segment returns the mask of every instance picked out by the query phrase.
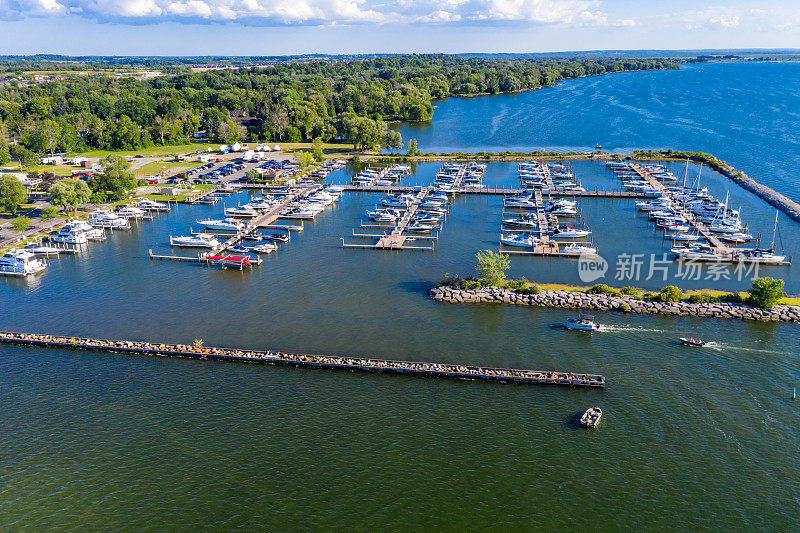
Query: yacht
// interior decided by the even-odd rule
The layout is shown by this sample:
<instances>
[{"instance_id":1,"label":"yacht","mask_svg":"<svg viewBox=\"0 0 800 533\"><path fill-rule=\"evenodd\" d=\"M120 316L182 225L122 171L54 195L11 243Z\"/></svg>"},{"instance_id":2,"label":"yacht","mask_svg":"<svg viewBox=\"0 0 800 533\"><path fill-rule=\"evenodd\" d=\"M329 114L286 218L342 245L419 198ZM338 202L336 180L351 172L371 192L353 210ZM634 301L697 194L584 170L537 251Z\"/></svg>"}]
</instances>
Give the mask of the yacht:
<instances>
[{"instance_id":1,"label":"yacht","mask_svg":"<svg viewBox=\"0 0 800 533\"><path fill-rule=\"evenodd\" d=\"M750 250L742 250L740 255L738 257L742 260L747 262L768 263L781 263L786 260L786 256L780 255L776 255L774 249L752 249Z\"/></svg>"},{"instance_id":2,"label":"yacht","mask_svg":"<svg viewBox=\"0 0 800 533\"><path fill-rule=\"evenodd\" d=\"M728 234L725 234L719 238L724 242L735 244L739 244L747 242L753 240L753 236L749 234L743 233L732 233Z\"/></svg>"},{"instance_id":3,"label":"yacht","mask_svg":"<svg viewBox=\"0 0 800 533\"><path fill-rule=\"evenodd\" d=\"M243 228L244 226L241 222L216 219L207 219L203 220L199 220L196 222L209 230L220 231L237 231Z\"/></svg>"},{"instance_id":4,"label":"yacht","mask_svg":"<svg viewBox=\"0 0 800 533\"><path fill-rule=\"evenodd\" d=\"M49 256L58 255L64 250L56 247L48 246L44 245L40 243L32 243L24 247L26 250L36 255L45 256Z\"/></svg>"},{"instance_id":5,"label":"yacht","mask_svg":"<svg viewBox=\"0 0 800 533\"><path fill-rule=\"evenodd\" d=\"M88 222L93 226L99 228L124 229L130 229L130 224L126 219L107 211L96 211L90 215Z\"/></svg>"},{"instance_id":6,"label":"yacht","mask_svg":"<svg viewBox=\"0 0 800 533\"><path fill-rule=\"evenodd\" d=\"M200 234L192 236L186 236L174 237L170 236L170 242L171 246L182 247L213 248L217 247L221 244L214 236L205 234Z\"/></svg>"},{"instance_id":7,"label":"yacht","mask_svg":"<svg viewBox=\"0 0 800 533\"><path fill-rule=\"evenodd\" d=\"M88 238L86 234L83 230L79 229L68 223L57 231L48 235L51 242L66 244L85 244L88 242Z\"/></svg>"},{"instance_id":8,"label":"yacht","mask_svg":"<svg viewBox=\"0 0 800 533\"><path fill-rule=\"evenodd\" d=\"M577 229L570 225L562 225L555 228L552 233L552 237L557 239L564 238L582 238L586 237L592 233L589 230Z\"/></svg>"},{"instance_id":9,"label":"yacht","mask_svg":"<svg viewBox=\"0 0 800 533\"><path fill-rule=\"evenodd\" d=\"M137 219L142 218L147 214L143 209L130 205L126 205L117 210L116 214L120 217L127 219L132 218Z\"/></svg>"},{"instance_id":10,"label":"yacht","mask_svg":"<svg viewBox=\"0 0 800 533\"><path fill-rule=\"evenodd\" d=\"M583 426L591 428L597 427L600 422L602 415L602 411L600 407L591 407L580 417L580 422Z\"/></svg>"},{"instance_id":11,"label":"yacht","mask_svg":"<svg viewBox=\"0 0 800 533\"><path fill-rule=\"evenodd\" d=\"M237 217L242 218L249 218L256 217L258 214L256 210L249 206L245 205L245 206L234 207L225 209L225 216Z\"/></svg>"},{"instance_id":12,"label":"yacht","mask_svg":"<svg viewBox=\"0 0 800 533\"><path fill-rule=\"evenodd\" d=\"M562 253L573 255L592 256L598 255L597 248L585 245L577 244L578 243L573 243L564 247Z\"/></svg>"},{"instance_id":13,"label":"yacht","mask_svg":"<svg viewBox=\"0 0 800 533\"><path fill-rule=\"evenodd\" d=\"M538 238L528 234L501 234L500 242L505 245L515 247L524 247L531 248L538 243Z\"/></svg>"},{"instance_id":14,"label":"yacht","mask_svg":"<svg viewBox=\"0 0 800 533\"><path fill-rule=\"evenodd\" d=\"M532 194L524 194L518 196L506 197L504 200L504 207L514 208L533 209L537 208L537 204Z\"/></svg>"},{"instance_id":15,"label":"yacht","mask_svg":"<svg viewBox=\"0 0 800 533\"><path fill-rule=\"evenodd\" d=\"M668 238L674 241L689 242L695 242L703 238L699 235L687 233L683 233L671 234L667 235L667 239Z\"/></svg>"},{"instance_id":16,"label":"yacht","mask_svg":"<svg viewBox=\"0 0 800 533\"><path fill-rule=\"evenodd\" d=\"M88 240L101 241L105 240L106 236L104 230L101 228L95 227L83 220L72 220L68 224L73 228L84 233Z\"/></svg>"},{"instance_id":17,"label":"yacht","mask_svg":"<svg viewBox=\"0 0 800 533\"><path fill-rule=\"evenodd\" d=\"M40 272L48 267L45 262L36 258L35 254L25 249L17 249L8 251L0 257L0 274L16 276L23 276Z\"/></svg>"},{"instance_id":18,"label":"yacht","mask_svg":"<svg viewBox=\"0 0 800 533\"><path fill-rule=\"evenodd\" d=\"M402 208L404 209L408 207L410 203L409 199L401 195L391 195L393 196L388 196L382 200L382 205L386 207Z\"/></svg>"},{"instance_id":19,"label":"yacht","mask_svg":"<svg viewBox=\"0 0 800 533\"><path fill-rule=\"evenodd\" d=\"M517 217L511 217L502 219L502 223L507 226L514 227L533 228L538 226L538 220L536 216L531 214L527 214Z\"/></svg>"},{"instance_id":20,"label":"yacht","mask_svg":"<svg viewBox=\"0 0 800 533\"><path fill-rule=\"evenodd\" d=\"M171 210L168 204L145 198L138 203L137 207L146 211L154 211L167 212Z\"/></svg>"},{"instance_id":21,"label":"yacht","mask_svg":"<svg viewBox=\"0 0 800 533\"><path fill-rule=\"evenodd\" d=\"M367 214L370 220L378 222L394 222L400 217L400 213L393 209L380 209L373 211L367 211Z\"/></svg>"},{"instance_id":22,"label":"yacht","mask_svg":"<svg viewBox=\"0 0 800 533\"><path fill-rule=\"evenodd\" d=\"M273 243L278 242L285 243L290 241L290 237L288 233L271 233L264 236L264 239Z\"/></svg>"},{"instance_id":23,"label":"yacht","mask_svg":"<svg viewBox=\"0 0 800 533\"><path fill-rule=\"evenodd\" d=\"M277 250L277 245L270 243L263 243L252 247L249 250L250 252L260 254L268 254L273 252Z\"/></svg>"},{"instance_id":24,"label":"yacht","mask_svg":"<svg viewBox=\"0 0 800 533\"><path fill-rule=\"evenodd\" d=\"M672 247L671 252L680 259L699 261L723 261L729 259L726 255L716 251L712 247L704 245L692 247Z\"/></svg>"}]
</instances>

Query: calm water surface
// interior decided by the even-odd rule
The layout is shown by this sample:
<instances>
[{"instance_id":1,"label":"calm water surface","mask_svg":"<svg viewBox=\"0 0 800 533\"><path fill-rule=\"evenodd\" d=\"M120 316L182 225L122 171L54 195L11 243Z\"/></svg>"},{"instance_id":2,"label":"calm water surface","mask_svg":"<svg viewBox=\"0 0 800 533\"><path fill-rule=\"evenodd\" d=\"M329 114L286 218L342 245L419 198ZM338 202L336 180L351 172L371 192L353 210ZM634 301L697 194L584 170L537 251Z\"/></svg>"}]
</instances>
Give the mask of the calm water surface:
<instances>
[{"instance_id":1,"label":"calm water surface","mask_svg":"<svg viewBox=\"0 0 800 533\"><path fill-rule=\"evenodd\" d=\"M599 315L606 330L595 335L567 332L557 326L573 312L505 306L461 306L433 303L423 292L445 272L472 274L476 250L497 247L501 206L500 198L457 198L434 253L392 253L341 249L339 238L349 236L366 208L380 201L378 194L350 193L252 272L220 271L195 265L149 261L146 251L167 252L168 235L185 234L196 219L221 213L222 206L184 206L92 245L82 255L53 261L45 274L28 281L6 280L0 283L2 329L184 343L201 337L207 344L603 373L610 384L605 391L494 384L0 346L0 524L5 530L178 529L504 529L708 530L735 529L797 530L799 437L797 401L791 401L791 388L799 384L800 326L614 314ZM652 226L625 200L580 200L581 213L612 270L620 253L660 254L667 250ZM571 261L513 257L511 274L535 280L577 281L577 266ZM740 206L752 232L771 236L774 210L739 189L731 189L731 205ZM619 186L601 164L575 163L575 171L587 188ZM515 165L491 164L485 180L489 185L516 185ZM601 405L606 415L597 431L581 430L576 417L590 405ZM780 216L780 238L788 254L798 254L798 227ZM792 269L774 267L767 273L786 278L789 290L800 293L800 281ZM677 280L681 286L747 286L747 281ZM408 183L429 183L439 165L419 165ZM723 178L704 171L702 181L720 197L728 187ZM695 350L675 344L679 335L694 335L713 342ZM654 290L668 283L655 277L635 284ZM346 182L348 173L339 170L328 181ZM225 200L231 206L247 198L243 193Z\"/></svg>"}]
</instances>

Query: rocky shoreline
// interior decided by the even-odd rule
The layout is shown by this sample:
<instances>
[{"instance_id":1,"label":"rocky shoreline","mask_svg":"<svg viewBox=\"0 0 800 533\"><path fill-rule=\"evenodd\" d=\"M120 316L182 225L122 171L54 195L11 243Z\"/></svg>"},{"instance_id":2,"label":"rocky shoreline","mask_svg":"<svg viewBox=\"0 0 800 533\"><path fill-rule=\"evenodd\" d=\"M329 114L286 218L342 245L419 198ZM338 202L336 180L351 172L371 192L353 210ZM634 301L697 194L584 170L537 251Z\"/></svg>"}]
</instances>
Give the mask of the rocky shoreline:
<instances>
[{"instance_id":1,"label":"rocky shoreline","mask_svg":"<svg viewBox=\"0 0 800 533\"><path fill-rule=\"evenodd\" d=\"M680 315L765 321L800 322L800 306L777 305L768 310L764 310L734 303L704 303L643 301L633 296L615 296L607 294L588 294L579 292L544 290L537 294L520 294L509 289L489 287L472 290L463 290L445 286L438 286L429 290L429 296L436 301L454 303L488 303L526 305L541 307L568 308L596 311L613 311L670 315Z\"/></svg>"}]
</instances>

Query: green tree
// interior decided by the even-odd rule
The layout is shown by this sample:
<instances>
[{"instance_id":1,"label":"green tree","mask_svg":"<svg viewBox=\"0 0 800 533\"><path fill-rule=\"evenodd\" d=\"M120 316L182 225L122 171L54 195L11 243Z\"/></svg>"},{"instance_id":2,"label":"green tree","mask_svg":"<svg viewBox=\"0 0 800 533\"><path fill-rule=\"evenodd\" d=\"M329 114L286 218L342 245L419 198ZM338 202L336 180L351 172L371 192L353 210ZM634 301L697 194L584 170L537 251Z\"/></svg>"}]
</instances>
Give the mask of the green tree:
<instances>
[{"instance_id":1,"label":"green tree","mask_svg":"<svg viewBox=\"0 0 800 533\"><path fill-rule=\"evenodd\" d=\"M770 277L764 277L753 280L747 301L749 305L763 309L769 309L780 302L781 299L787 295L783 292L784 281L779 279L774 279Z\"/></svg>"},{"instance_id":2,"label":"green tree","mask_svg":"<svg viewBox=\"0 0 800 533\"><path fill-rule=\"evenodd\" d=\"M304 152L306 151L298 153L298 159L301 168L305 168L313 164L314 160L313 155L309 152Z\"/></svg>"},{"instance_id":3,"label":"green tree","mask_svg":"<svg viewBox=\"0 0 800 533\"><path fill-rule=\"evenodd\" d=\"M119 200L127 198L130 194L136 190L138 184L134 175L130 170L130 164L123 158L115 155L111 155L100 161L104 171L95 175L89 180L89 186L94 193L103 192L109 200Z\"/></svg>"},{"instance_id":4,"label":"green tree","mask_svg":"<svg viewBox=\"0 0 800 533\"><path fill-rule=\"evenodd\" d=\"M24 231L30 228L31 224L31 219L26 216L21 216L14 219L11 224L13 230L20 232Z\"/></svg>"},{"instance_id":5,"label":"green tree","mask_svg":"<svg viewBox=\"0 0 800 533\"><path fill-rule=\"evenodd\" d=\"M28 196L26 188L20 180L13 176L5 176L0 179L0 211L9 212L13 215L16 215L17 209L24 203Z\"/></svg>"},{"instance_id":6,"label":"green tree","mask_svg":"<svg viewBox=\"0 0 800 533\"><path fill-rule=\"evenodd\" d=\"M260 179L260 175L256 169L250 169L246 174L246 176L247 180L251 181L255 181L259 179Z\"/></svg>"},{"instance_id":7,"label":"green tree","mask_svg":"<svg viewBox=\"0 0 800 533\"><path fill-rule=\"evenodd\" d=\"M500 286L505 279L505 273L510 267L509 255L498 252L494 252L489 249L484 251L480 251L476 254L477 262L477 270L488 285L496 286Z\"/></svg>"},{"instance_id":8,"label":"green tree","mask_svg":"<svg viewBox=\"0 0 800 533\"><path fill-rule=\"evenodd\" d=\"M291 126L286 129L286 134L288 142L295 143L300 142L301 138L301 132L296 126Z\"/></svg>"},{"instance_id":9,"label":"green tree","mask_svg":"<svg viewBox=\"0 0 800 533\"><path fill-rule=\"evenodd\" d=\"M35 165L39 162L39 156L35 153L20 145L11 146L11 154L20 164L21 168L29 168Z\"/></svg>"},{"instance_id":10,"label":"green tree","mask_svg":"<svg viewBox=\"0 0 800 533\"><path fill-rule=\"evenodd\" d=\"M414 156L418 154L417 140L415 139L411 139L408 144L407 149L407 154L410 156Z\"/></svg>"},{"instance_id":11,"label":"green tree","mask_svg":"<svg viewBox=\"0 0 800 533\"><path fill-rule=\"evenodd\" d=\"M65 209L71 208L76 211L78 207L89 202L92 195L90 188L84 181L71 178L62 178L53 183L48 192L50 201L54 205L61 207Z\"/></svg>"},{"instance_id":12,"label":"green tree","mask_svg":"<svg viewBox=\"0 0 800 533\"><path fill-rule=\"evenodd\" d=\"M320 162L324 161L324 155L322 137L315 137L312 142L312 147L314 160Z\"/></svg>"},{"instance_id":13,"label":"green tree","mask_svg":"<svg viewBox=\"0 0 800 533\"><path fill-rule=\"evenodd\" d=\"M383 147L389 149L393 153L397 150L402 149L403 145L402 137L400 132L393 130L386 130L383 135L383 139L382 143Z\"/></svg>"}]
</instances>

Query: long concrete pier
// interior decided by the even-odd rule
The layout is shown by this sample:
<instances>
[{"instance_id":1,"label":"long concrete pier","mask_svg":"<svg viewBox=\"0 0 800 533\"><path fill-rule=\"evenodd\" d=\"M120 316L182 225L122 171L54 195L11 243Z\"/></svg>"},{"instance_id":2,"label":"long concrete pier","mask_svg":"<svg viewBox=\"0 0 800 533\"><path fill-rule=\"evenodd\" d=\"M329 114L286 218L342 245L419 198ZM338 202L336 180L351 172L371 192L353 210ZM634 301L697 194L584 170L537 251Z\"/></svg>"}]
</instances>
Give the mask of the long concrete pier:
<instances>
[{"instance_id":1,"label":"long concrete pier","mask_svg":"<svg viewBox=\"0 0 800 533\"><path fill-rule=\"evenodd\" d=\"M331 369L438 377L503 382L533 383L604 388L606 379L602 375L552 371L543 371L486 367L442 363L403 361L353 357L303 354L292 354L280 352L246 350L178 344L166 344L135 341L125 341L7 332L0 332L0 343L55 348L100 351L104 352L258 363L314 367Z\"/></svg>"}]
</instances>

